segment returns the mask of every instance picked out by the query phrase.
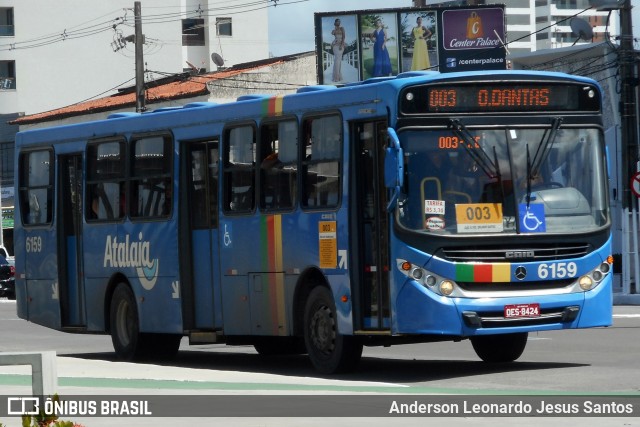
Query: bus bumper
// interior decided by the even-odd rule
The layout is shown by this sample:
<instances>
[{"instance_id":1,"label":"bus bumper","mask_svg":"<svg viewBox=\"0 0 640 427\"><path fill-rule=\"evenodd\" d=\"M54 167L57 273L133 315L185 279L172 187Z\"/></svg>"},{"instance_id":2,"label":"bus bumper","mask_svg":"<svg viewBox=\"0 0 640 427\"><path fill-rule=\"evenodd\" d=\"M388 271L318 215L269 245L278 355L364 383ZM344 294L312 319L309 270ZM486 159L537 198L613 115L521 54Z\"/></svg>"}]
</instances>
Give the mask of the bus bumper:
<instances>
[{"instance_id":1,"label":"bus bumper","mask_svg":"<svg viewBox=\"0 0 640 427\"><path fill-rule=\"evenodd\" d=\"M398 310L394 325L394 332L410 334L449 335L465 337L494 334L610 326L612 322L612 274L608 274L597 287L587 292L556 294L542 294L533 296L500 298L489 297L477 298L447 298L435 294L414 281L405 284L397 297ZM538 317L504 318L505 305L539 304L541 315Z\"/></svg>"}]
</instances>

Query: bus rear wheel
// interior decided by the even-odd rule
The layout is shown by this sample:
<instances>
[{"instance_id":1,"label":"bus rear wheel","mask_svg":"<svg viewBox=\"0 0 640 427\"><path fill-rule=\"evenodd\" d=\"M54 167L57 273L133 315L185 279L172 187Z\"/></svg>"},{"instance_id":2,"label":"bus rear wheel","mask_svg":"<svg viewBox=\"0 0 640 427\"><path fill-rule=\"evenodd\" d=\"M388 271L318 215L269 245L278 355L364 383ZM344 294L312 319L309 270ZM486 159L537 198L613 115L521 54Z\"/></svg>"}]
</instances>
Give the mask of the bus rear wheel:
<instances>
[{"instance_id":1,"label":"bus rear wheel","mask_svg":"<svg viewBox=\"0 0 640 427\"><path fill-rule=\"evenodd\" d=\"M304 335L305 343L309 357L313 365L319 372L328 374L352 371L360 359L363 347L361 341L356 337L343 335L338 332L337 315L334 299L329 289L319 286L312 290L305 305L304 322Z\"/></svg>"},{"instance_id":2,"label":"bus rear wheel","mask_svg":"<svg viewBox=\"0 0 640 427\"><path fill-rule=\"evenodd\" d=\"M117 355L120 359L129 361L139 359L142 354L142 348L139 329L138 311L134 295L131 289L125 283L120 283L116 288L113 294L110 307L110 330L113 346Z\"/></svg>"},{"instance_id":3,"label":"bus rear wheel","mask_svg":"<svg viewBox=\"0 0 640 427\"><path fill-rule=\"evenodd\" d=\"M139 317L135 297L130 287L121 282L116 288L113 294L110 307L110 330L113 346L119 359L130 361L148 359L164 359L174 357L178 350L182 336L177 334L151 333L140 333L139 328Z\"/></svg>"},{"instance_id":4,"label":"bus rear wheel","mask_svg":"<svg viewBox=\"0 0 640 427\"><path fill-rule=\"evenodd\" d=\"M523 333L503 334L471 337L471 343L476 353L483 361L491 363L497 363L512 362L518 359L522 354L526 346L528 337L528 333Z\"/></svg>"}]
</instances>

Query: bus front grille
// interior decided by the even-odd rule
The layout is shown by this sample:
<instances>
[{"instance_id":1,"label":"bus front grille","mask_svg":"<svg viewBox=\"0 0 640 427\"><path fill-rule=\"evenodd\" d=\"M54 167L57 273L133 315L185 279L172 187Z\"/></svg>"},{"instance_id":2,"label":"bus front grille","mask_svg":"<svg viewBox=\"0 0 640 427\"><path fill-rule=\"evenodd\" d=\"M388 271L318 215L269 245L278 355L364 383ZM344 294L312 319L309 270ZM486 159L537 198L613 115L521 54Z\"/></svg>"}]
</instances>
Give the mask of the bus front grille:
<instances>
[{"instance_id":1,"label":"bus front grille","mask_svg":"<svg viewBox=\"0 0 640 427\"><path fill-rule=\"evenodd\" d=\"M548 290L559 289L574 285L576 281L576 277L572 279L529 282L508 282L504 283L500 282L461 282L457 281L456 284L465 291L476 292L496 292L529 291Z\"/></svg>"},{"instance_id":2,"label":"bus front grille","mask_svg":"<svg viewBox=\"0 0 640 427\"><path fill-rule=\"evenodd\" d=\"M496 246L482 245L459 247L451 247L443 248L436 254L447 260L455 262L510 262L553 261L577 258L584 256L590 252L590 245L586 243L578 243L564 244L561 242L553 244L549 243L542 244L511 246Z\"/></svg>"}]
</instances>

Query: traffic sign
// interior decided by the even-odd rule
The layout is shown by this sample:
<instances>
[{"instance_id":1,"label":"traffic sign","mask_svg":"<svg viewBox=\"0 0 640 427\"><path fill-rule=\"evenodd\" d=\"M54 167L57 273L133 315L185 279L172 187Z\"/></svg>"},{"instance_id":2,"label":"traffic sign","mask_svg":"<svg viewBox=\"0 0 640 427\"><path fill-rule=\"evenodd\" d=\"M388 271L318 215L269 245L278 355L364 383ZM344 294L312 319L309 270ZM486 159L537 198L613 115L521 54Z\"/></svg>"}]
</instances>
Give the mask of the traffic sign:
<instances>
[{"instance_id":1,"label":"traffic sign","mask_svg":"<svg viewBox=\"0 0 640 427\"><path fill-rule=\"evenodd\" d=\"M630 187L632 191L636 196L636 197L640 197L640 172L636 172L633 176L632 178Z\"/></svg>"}]
</instances>

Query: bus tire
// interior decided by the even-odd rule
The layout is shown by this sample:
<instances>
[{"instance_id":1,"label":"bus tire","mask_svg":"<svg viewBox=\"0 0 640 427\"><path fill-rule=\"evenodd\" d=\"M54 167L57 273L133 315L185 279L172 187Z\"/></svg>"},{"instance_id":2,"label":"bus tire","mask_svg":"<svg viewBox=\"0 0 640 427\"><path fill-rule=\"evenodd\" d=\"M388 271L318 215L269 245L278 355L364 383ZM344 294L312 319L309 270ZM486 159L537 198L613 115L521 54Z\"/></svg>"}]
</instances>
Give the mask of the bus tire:
<instances>
[{"instance_id":1,"label":"bus tire","mask_svg":"<svg viewBox=\"0 0 640 427\"><path fill-rule=\"evenodd\" d=\"M362 352L362 342L357 337L343 335L338 332L337 313L333 297L328 287L318 286L311 291L305 304L304 321L304 335L306 350L313 365L320 373L329 374L347 372L353 370L360 359Z\"/></svg>"},{"instance_id":2,"label":"bus tire","mask_svg":"<svg viewBox=\"0 0 640 427\"><path fill-rule=\"evenodd\" d=\"M528 337L528 333L522 333L502 334L471 337L471 343L476 353L484 362L495 363L499 363L512 362L518 359L522 354L526 346Z\"/></svg>"},{"instance_id":3,"label":"bus tire","mask_svg":"<svg viewBox=\"0 0 640 427\"><path fill-rule=\"evenodd\" d=\"M131 289L124 282L117 285L112 297L110 307L110 332L114 349L119 359L130 361L137 360L142 357L144 347L139 329L139 320L137 307L135 297Z\"/></svg>"}]
</instances>

